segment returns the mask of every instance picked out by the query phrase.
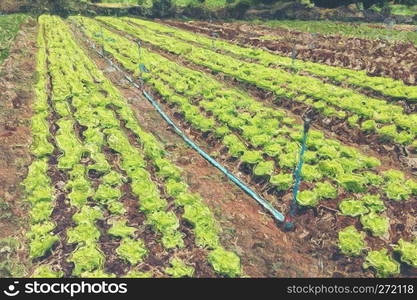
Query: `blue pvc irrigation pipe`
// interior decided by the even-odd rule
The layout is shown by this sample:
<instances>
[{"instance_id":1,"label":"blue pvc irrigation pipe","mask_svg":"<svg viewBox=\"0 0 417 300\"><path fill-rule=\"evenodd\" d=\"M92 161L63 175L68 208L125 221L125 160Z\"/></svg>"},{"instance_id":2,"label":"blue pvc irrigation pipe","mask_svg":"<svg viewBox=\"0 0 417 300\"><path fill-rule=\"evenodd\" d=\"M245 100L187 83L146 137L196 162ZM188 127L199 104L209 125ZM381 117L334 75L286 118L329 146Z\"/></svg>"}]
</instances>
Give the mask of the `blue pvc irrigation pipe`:
<instances>
[{"instance_id":1,"label":"blue pvc irrigation pipe","mask_svg":"<svg viewBox=\"0 0 417 300\"><path fill-rule=\"evenodd\" d=\"M310 126L309 121L305 121L304 125L303 136L301 146L300 156L298 164L294 174L295 180L295 184L293 188L293 196L292 200L290 204L290 212L285 221L284 226L287 230L292 230L294 227L294 223L293 219L296 213L297 205L297 199L299 188L299 187L301 180L301 172L303 164L303 159L306 148L306 144L309 128Z\"/></svg>"},{"instance_id":2,"label":"blue pvc irrigation pipe","mask_svg":"<svg viewBox=\"0 0 417 300\"><path fill-rule=\"evenodd\" d=\"M245 192L259 203L265 209L272 214L275 219L280 222L284 222L285 218L284 215L277 210L267 201L261 197L236 177L209 155L205 152L197 145L185 135L165 113L160 107L158 103L153 99L153 97L143 90L143 94L167 123L171 125L175 131L190 147L196 151L211 164L218 169L230 179L234 183ZM123 73L123 71L109 59L94 48L96 53L101 56L109 62L109 64L116 68L119 72ZM124 77L136 88L140 89L140 86L136 84L132 78L124 74Z\"/></svg>"},{"instance_id":3,"label":"blue pvc irrigation pipe","mask_svg":"<svg viewBox=\"0 0 417 300\"><path fill-rule=\"evenodd\" d=\"M165 121L172 126L177 134L181 136L188 145L195 150L204 158L223 173L233 182L243 190L260 204L268 211L272 214L274 218L280 222L284 221L285 217L278 211L267 201L261 197L247 186L220 164L198 146L183 133L165 113L160 107L156 101L145 91L143 91L144 96L148 99Z\"/></svg>"}]
</instances>

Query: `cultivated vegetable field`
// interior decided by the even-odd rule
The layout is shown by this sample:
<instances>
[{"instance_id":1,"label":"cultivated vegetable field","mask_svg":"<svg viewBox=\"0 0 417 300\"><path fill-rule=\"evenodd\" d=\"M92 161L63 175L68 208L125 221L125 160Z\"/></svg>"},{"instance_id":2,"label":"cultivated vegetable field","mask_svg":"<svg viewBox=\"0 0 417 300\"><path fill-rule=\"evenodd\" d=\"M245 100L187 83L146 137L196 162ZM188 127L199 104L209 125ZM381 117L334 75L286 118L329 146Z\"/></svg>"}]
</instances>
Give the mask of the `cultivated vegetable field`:
<instances>
[{"instance_id":1,"label":"cultivated vegetable field","mask_svg":"<svg viewBox=\"0 0 417 300\"><path fill-rule=\"evenodd\" d=\"M12 211L20 220L0 218L0 245L8 245L10 264L4 264L0 276L55 277L369 277L417 277L417 34L383 25L315 24L311 22L220 22L161 20L102 16L94 17L41 15L32 26L32 65L23 61L25 55L16 47L0 68L13 74L0 77L0 88L8 92L1 106L8 107L7 114L1 114L0 138L4 139L0 169L0 212ZM19 43L15 27L28 17L10 15L13 22L7 43ZM12 71L25 66L30 77L24 79ZM22 94L10 92L25 88L26 102L18 102ZM16 172L16 178L5 181L10 172Z\"/></svg>"}]
</instances>

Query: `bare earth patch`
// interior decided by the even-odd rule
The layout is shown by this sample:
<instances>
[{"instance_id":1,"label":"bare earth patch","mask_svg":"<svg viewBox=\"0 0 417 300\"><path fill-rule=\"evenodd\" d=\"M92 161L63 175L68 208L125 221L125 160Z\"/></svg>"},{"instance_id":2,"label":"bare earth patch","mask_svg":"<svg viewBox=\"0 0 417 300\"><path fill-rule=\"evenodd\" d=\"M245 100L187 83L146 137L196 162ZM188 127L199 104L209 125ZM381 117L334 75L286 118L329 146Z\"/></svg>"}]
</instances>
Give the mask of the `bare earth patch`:
<instances>
[{"instance_id":1,"label":"bare earth patch","mask_svg":"<svg viewBox=\"0 0 417 300\"><path fill-rule=\"evenodd\" d=\"M0 262L6 261L7 268L0 270L0 277L13 275L8 272L16 272L16 267L13 260L24 262L25 253L24 246L14 243L14 238L24 242L23 229L26 225L25 216L28 208L22 201L22 191L20 184L27 174L27 168L31 161L30 150L31 139L30 120L32 113L31 106L33 99L32 83L34 82L36 74L35 69L36 41L37 27L35 21L29 19L22 27L16 38L15 42L10 51L10 55L0 67L0 234L1 248L5 245L12 249L6 252L2 251L0 257Z\"/></svg>"}]
</instances>

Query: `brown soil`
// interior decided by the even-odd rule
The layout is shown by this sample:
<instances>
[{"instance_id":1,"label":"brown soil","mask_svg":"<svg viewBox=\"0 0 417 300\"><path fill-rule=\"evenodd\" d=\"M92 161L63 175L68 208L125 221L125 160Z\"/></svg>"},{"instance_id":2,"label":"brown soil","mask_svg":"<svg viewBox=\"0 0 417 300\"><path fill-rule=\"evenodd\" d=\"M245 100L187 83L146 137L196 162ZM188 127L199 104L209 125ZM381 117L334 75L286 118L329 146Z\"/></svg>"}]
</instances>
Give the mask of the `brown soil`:
<instances>
[{"instance_id":1,"label":"brown soil","mask_svg":"<svg viewBox=\"0 0 417 300\"><path fill-rule=\"evenodd\" d=\"M2 0L0 4L0 10L1 12L10 13L18 12L22 6L27 5L29 1L27 0Z\"/></svg>"},{"instance_id":2,"label":"brown soil","mask_svg":"<svg viewBox=\"0 0 417 300\"><path fill-rule=\"evenodd\" d=\"M20 184L25 177L27 172L27 168L31 161L30 150L29 148L31 143L30 121L32 114L31 105L34 96L31 85L35 80L35 72L36 64L33 58L37 52L36 43L37 26L34 21L30 20L21 26L21 30L17 35L15 41L10 50L10 55L0 67L0 201L7 203L10 208L12 217L8 218L0 218L0 238L9 237L22 234L22 227L25 227L25 222L21 222L27 213L27 209L26 204L21 201L23 192Z\"/></svg>"}]
</instances>

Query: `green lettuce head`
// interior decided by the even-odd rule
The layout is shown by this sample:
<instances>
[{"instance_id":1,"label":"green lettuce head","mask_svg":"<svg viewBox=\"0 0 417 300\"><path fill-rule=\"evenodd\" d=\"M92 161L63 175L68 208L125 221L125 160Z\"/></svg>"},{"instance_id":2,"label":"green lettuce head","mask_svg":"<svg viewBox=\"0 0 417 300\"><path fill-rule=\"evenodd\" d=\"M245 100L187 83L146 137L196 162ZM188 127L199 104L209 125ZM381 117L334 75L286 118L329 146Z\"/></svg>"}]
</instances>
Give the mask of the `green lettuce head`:
<instances>
[{"instance_id":1,"label":"green lettuce head","mask_svg":"<svg viewBox=\"0 0 417 300\"><path fill-rule=\"evenodd\" d=\"M366 243L364 239L366 235L364 232L358 232L354 226L348 226L338 233L338 237L339 241L338 246L340 250L344 255L353 256L359 256L362 252L366 246Z\"/></svg>"},{"instance_id":2,"label":"green lettuce head","mask_svg":"<svg viewBox=\"0 0 417 300\"><path fill-rule=\"evenodd\" d=\"M400 273L400 264L391 257L388 253L388 249L382 249L378 251L373 251L369 252L367 256L363 265L365 269L371 268L375 269L378 277L389 277L393 275L396 275Z\"/></svg>"}]
</instances>

